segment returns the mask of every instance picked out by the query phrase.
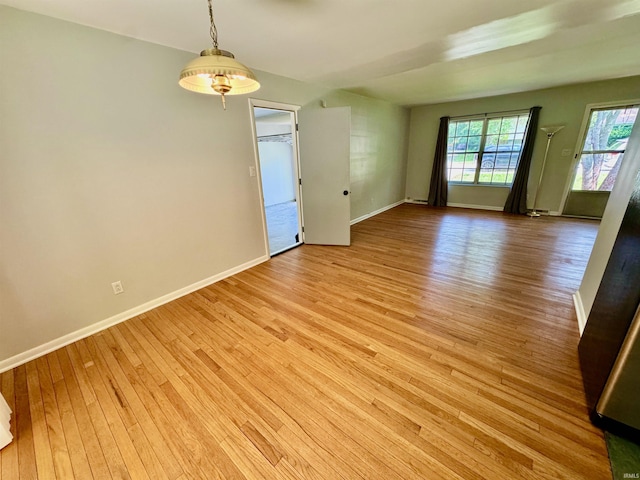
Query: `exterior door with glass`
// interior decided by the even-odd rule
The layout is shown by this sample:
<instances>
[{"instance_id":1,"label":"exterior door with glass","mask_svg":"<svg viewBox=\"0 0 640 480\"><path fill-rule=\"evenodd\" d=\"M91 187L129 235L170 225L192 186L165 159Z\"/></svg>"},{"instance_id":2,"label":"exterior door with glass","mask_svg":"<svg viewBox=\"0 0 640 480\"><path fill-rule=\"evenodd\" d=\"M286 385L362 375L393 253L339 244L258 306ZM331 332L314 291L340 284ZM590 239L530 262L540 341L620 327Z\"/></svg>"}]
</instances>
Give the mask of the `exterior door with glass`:
<instances>
[{"instance_id":1,"label":"exterior door with glass","mask_svg":"<svg viewBox=\"0 0 640 480\"><path fill-rule=\"evenodd\" d=\"M629 137L638 113L639 105L635 104L591 109L589 115L580 150L576 155L576 163L570 187L563 211L563 215L597 218L601 218L605 208L622 162Z\"/></svg>"}]
</instances>

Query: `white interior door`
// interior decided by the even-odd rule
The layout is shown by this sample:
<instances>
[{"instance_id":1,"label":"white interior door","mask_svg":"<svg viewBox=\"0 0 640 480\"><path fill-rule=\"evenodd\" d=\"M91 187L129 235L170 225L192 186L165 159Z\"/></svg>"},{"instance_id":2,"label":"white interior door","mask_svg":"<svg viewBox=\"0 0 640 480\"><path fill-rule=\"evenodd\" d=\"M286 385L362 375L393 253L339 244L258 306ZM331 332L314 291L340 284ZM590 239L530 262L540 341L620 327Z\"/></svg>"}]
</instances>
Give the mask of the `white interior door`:
<instances>
[{"instance_id":1,"label":"white interior door","mask_svg":"<svg viewBox=\"0 0 640 480\"><path fill-rule=\"evenodd\" d=\"M340 107L298 111L300 163L302 184L304 231L304 242L310 244L335 245L350 245L350 138L351 112L350 107Z\"/></svg>"}]
</instances>

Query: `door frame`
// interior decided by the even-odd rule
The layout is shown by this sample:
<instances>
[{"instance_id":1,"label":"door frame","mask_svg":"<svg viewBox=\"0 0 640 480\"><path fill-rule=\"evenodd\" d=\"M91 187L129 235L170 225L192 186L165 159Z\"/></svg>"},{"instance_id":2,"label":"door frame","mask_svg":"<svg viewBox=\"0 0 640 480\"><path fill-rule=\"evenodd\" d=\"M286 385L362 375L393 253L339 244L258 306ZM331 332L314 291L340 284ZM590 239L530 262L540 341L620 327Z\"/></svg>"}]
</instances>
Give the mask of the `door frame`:
<instances>
[{"instance_id":1,"label":"door frame","mask_svg":"<svg viewBox=\"0 0 640 480\"><path fill-rule=\"evenodd\" d=\"M297 130L298 120L298 111L302 106L251 98L248 99L250 113L251 127L253 138L255 170L258 183L258 189L261 208L261 213L263 228L263 234L266 253L271 258L267 223L266 218L266 208L264 200L264 194L262 182L262 175L259 154L258 141L254 108L264 108L284 111L292 113L292 150L294 158L294 176L297 180L296 190L295 188L298 214L298 220L300 239L300 243L304 243L304 234L303 211L301 187L301 176L300 161Z\"/></svg>"},{"instance_id":2,"label":"door frame","mask_svg":"<svg viewBox=\"0 0 640 480\"><path fill-rule=\"evenodd\" d=\"M563 193L562 199L559 210L560 215L564 215L566 205L576 173L576 169L586 138L587 131L591 117L592 110L597 109L605 109L609 107L618 107L630 105L634 105L640 103L640 99L633 99L587 104L583 116L583 120L579 132L577 140L572 156L569 173Z\"/></svg>"}]
</instances>

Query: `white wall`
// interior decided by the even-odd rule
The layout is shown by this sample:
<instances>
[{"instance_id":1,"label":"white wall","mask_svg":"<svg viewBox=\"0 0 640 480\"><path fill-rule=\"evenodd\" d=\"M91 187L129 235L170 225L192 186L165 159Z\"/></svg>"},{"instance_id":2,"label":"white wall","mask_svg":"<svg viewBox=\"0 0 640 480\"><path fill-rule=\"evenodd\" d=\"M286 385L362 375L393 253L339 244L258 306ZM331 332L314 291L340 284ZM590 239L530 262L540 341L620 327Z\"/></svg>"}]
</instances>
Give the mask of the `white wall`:
<instances>
[{"instance_id":1,"label":"white wall","mask_svg":"<svg viewBox=\"0 0 640 480\"><path fill-rule=\"evenodd\" d=\"M579 289L576 294L576 299L579 315L584 311L584 317L580 318L580 334L584 330L585 322L589 315L604 273L635 185L640 172L640 124L636 123L630 137L623 161L600 224L597 237Z\"/></svg>"},{"instance_id":2,"label":"white wall","mask_svg":"<svg viewBox=\"0 0 640 480\"><path fill-rule=\"evenodd\" d=\"M275 114L256 118L256 132L258 137L274 135L288 134L292 132L292 112L285 112L280 114Z\"/></svg>"},{"instance_id":3,"label":"white wall","mask_svg":"<svg viewBox=\"0 0 640 480\"><path fill-rule=\"evenodd\" d=\"M260 141L258 144L265 206L269 206L281 203L295 200L295 188L293 146L287 142L269 141Z\"/></svg>"},{"instance_id":4,"label":"white wall","mask_svg":"<svg viewBox=\"0 0 640 480\"><path fill-rule=\"evenodd\" d=\"M295 190L297 183L294 173L295 169L292 142L287 142L275 140L263 139L258 144L263 192L265 206L269 206L295 200ZM259 138L279 135L292 134L293 113L284 112L256 118L256 133Z\"/></svg>"},{"instance_id":5,"label":"white wall","mask_svg":"<svg viewBox=\"0 0 640 480\"><path fill-rule=\"evenodd\" d=\"M257 177L249 177L249 167L256 164L248 98L229 96L227 112L222 111L219 99L186 91L176 86L179 71L195 54L164 47L38 15L0 6L0 123L0 371L52 341L118 316L156 299L262 259L266 259ZM263 87L254 98L318 108L323 96L345 105L352 105L369 127L359 131L374 138L366 141L394 146L379 148L380 156L373 153L367 164L358 157L356 170L371 182L361 194L374 200L355 207L355 213L402 199L405 168L402 146L407 130L408 111L390 104L258 72ZM126 292L114 297L110 283L121 279ZM401 176L400 186L389 184Z\"/></svg>"},{"instance_id":6,"label":"white wall","mask_svg":"<svg viewBox=\"0 0 640 480\"><path fill-rule=\"evenodd\" d=\"M343 92L335 92L325 97L328 107L351 105L351 163L350 167L351 185L351 218L355 219L404 199L407 168L406 160L401 166L394 159L407 157L409 126L409 111L392 105L386 102L356 96Z\"/></svg>"}]
</instances>

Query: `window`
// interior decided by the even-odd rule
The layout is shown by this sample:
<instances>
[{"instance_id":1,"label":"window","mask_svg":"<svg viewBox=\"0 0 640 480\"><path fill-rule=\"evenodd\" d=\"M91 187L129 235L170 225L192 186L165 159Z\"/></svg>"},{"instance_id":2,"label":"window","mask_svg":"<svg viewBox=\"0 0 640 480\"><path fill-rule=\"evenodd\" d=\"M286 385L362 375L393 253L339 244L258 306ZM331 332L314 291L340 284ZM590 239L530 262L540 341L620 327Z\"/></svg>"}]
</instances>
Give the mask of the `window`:
<instances>
[{"instance_id":1,"label":"window","mask_svg":"<svg viewBox=\"0 0 640 480\"><path fill-rule=\"evenodd\" d=\"M590 112L589 124L576 170L572 186L572 191L611 191L616 179L633 125L637 117L639 105L596 109Z\"/></svg>"},{"instance_id":2,"label":"window","mask_svg":"<svg viewBox=\"0 0 640 480\"><path fill-rule=\"evenodd\" d=\"M505 116L460 119L450 122L448 131L447 166L448 181L453 183L497 185L508 186L512 184L522 148L529 118L529 112L524 112Z\"/></svg>"}]
</instances>

